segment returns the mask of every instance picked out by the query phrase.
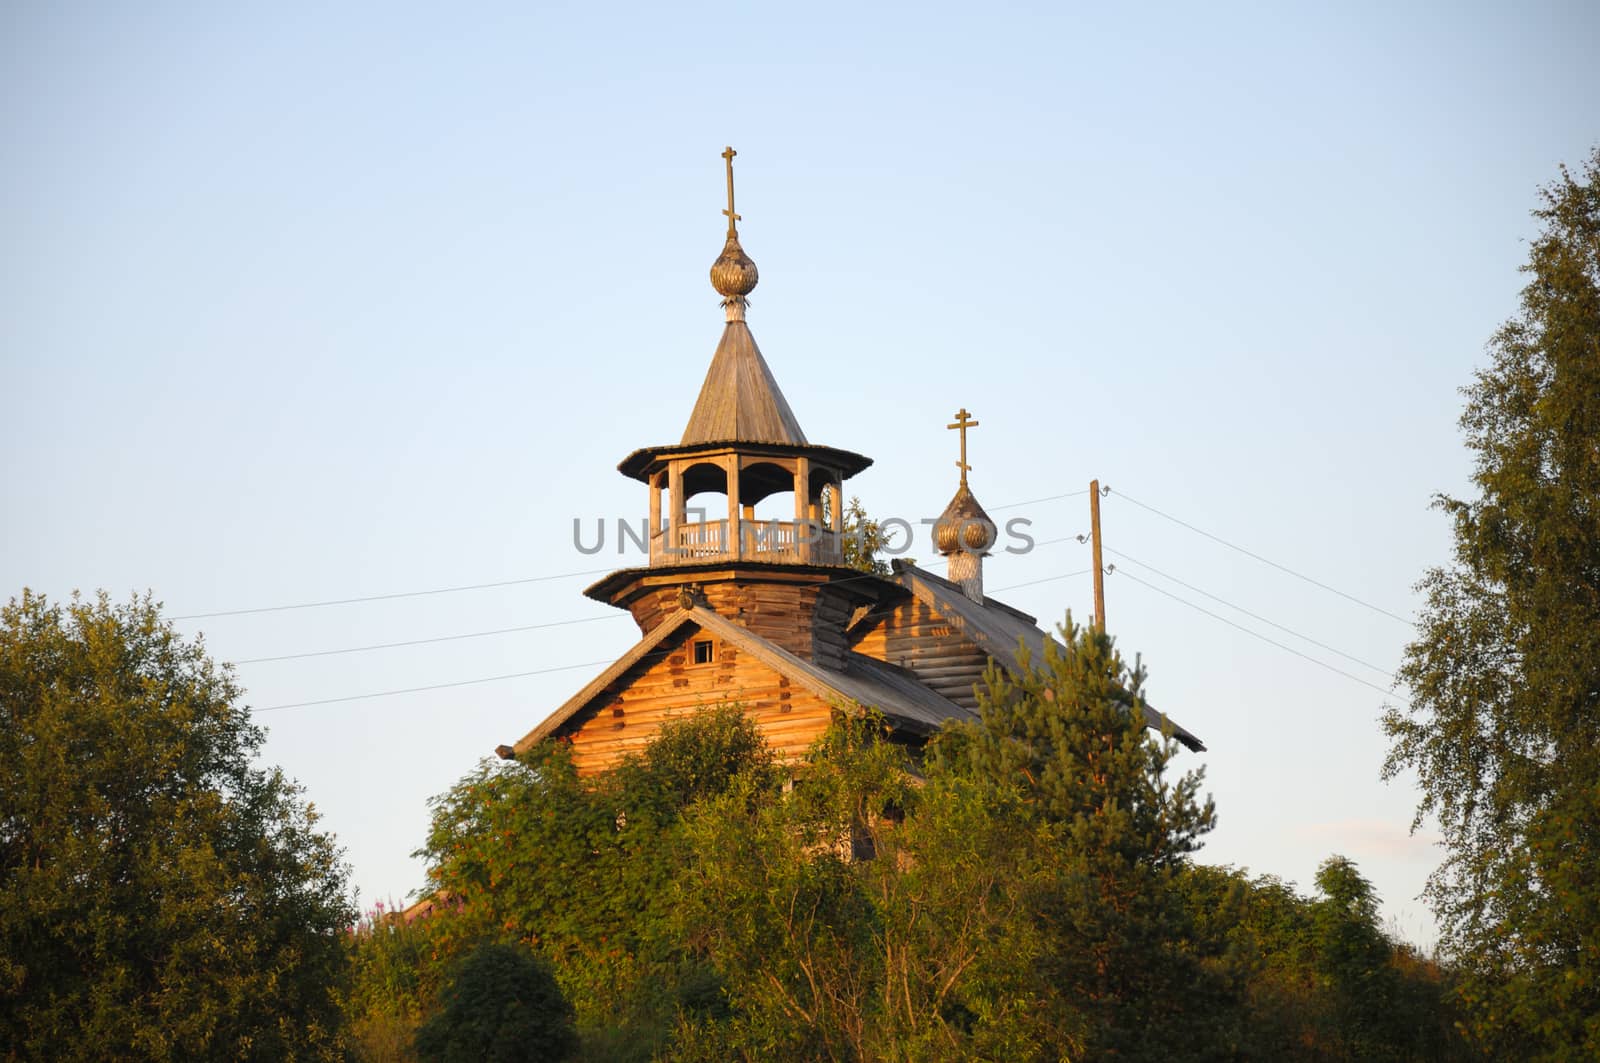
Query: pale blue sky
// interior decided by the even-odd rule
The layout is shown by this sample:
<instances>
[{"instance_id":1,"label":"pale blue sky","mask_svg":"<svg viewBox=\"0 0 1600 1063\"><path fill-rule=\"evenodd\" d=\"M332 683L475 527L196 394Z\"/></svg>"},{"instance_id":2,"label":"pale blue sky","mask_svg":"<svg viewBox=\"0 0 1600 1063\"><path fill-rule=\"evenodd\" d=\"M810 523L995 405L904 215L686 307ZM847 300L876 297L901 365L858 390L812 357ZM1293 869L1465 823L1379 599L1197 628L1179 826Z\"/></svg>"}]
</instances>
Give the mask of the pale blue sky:
<instances>
[{"instance_id":1,"label":"pale blue sky","mask_svg":"<svg viewBox=\"0 0 1600 1063\"><path fill-rule=\"evenodd\" d=\"M1232 553L1126 502L1123 492L1371 602L1409 615L1421 571L1448 556L1449 533L1429 494L1463 488L1468 467L1453 421L1487 336L1514 308L1537 189L1600 140L1599 18L1593 5L1182 5L564 5L12 4L0 11L0 445L5 456L0 591L151 590L177 615L499 581L611 565L573 550L572 519L641 515L644 492L613 467L633 447L677 440L722 326L705 271L722 245L722 145L736 145L745 246L762 270L750 324L809 437L877 459L851 486L877 514L934 516L954 489L949 414L963 404L983 422L972 438L973 486L991 508L1108 482L1107 545L1346 653L1392 669L1408 628ZM1124 650L1143 653L1155 702L1201 736L1221 822L1203 855L1309 884L1318 860L1337 851L1358 861L1404 933L1426 941L1434 931L1417 893L1437 854L1407 834L1415 792L1379 782L1381 695L1112 574L1107 611ZM348 849L365 902L417 888L427 799L539 721L597 668L264 714L268 757L300 780ZM572 578L466 593L181 622L229 661L606 615ZM633 641L630 621L610 619L540 631L238 668L258 707L608 660ZM1087 550L1071 541L989 563L991 588L1087 568ZM1087 576L1002 594L1045 619L1087 607ZM1042 540L1086 529L1082 497L1022 508ZM1387 679L1129 566L1128 571L1377 683Z\"/></svg>"}]
</instances>

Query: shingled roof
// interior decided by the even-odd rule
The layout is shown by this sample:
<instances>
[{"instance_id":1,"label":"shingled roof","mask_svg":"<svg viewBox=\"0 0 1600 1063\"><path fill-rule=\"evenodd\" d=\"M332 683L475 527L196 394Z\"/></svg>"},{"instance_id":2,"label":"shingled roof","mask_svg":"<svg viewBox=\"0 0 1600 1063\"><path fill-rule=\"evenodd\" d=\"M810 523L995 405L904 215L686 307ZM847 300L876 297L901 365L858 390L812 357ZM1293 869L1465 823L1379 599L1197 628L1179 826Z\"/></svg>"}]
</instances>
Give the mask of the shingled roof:
<instances>
[{"instance_id":1,"label":"shingled roof","mask_svg":"<svg viewBox=\"0 0 1600 1063\"><path fill-rule=\"evenodd\" d=\"M745 322L741 320L727 323L681 441L680 445L731 442L764 443L803 447L808 442Z\"/></svg>"},{"instance_id":2,"label":"shingled roof","mask_svg":"<svg viewBox=\"0 0 1600 1063\"><path fill-rule=\"evenodd\" d=\"M645 663L656 648L673 642L674 633L687 626L714 634L734 644L759 661L824 699L881 711L896 728L924 735L931 734L948 720L975 720L977 715L917 682L913 676L898 667L853 652L846 655L844 671L827 668L802 658L707 608L678 610L510 748L520 754L543 739L557 734L566 723L584 712L637 665Z\"/></svg>"},{"instance_id":3,"label":"shingled roof","mask_svg":"<svg viewBox=\"0 0 1600 1063\"><path fill-rule=\"evenodd\" d=\"M1013 674L1025 671L1021 652L1025 649L1029 664L1037 665L1045 659L1047 645L1053 645L1058 652L1065 652L1060 643L1038 627L1032 617L987 596L981 604L973 600L956 584L909 563L896 560L894 568L897 579L912 595L949 621L960 633ZM1146 704L1143 709L1147 725L1159 732L1164 720L1172 724L1174 737L1192 751L1204 751L1206 747L1200 739Z\"/></svg>"}]
</instances>

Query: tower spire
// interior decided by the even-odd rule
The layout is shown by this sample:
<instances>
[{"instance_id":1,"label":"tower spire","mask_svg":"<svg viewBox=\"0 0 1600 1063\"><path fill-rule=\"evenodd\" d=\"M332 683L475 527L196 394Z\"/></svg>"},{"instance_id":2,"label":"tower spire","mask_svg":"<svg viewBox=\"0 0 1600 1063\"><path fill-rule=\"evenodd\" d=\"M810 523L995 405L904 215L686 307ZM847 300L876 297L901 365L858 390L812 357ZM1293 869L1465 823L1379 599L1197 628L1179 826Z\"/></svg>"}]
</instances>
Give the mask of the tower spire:
<instances>
[{"instance_id":1,"label":"tower spire","mask_svg":"<svg viewBox=\"0 0 1600 1063\"><path fill-rule=\"evenodd\" d=\"M710 276L714 289L724 297L722 302L728 323L743 322L748 295L758 283L758 272L755 264L744 251L739 242L736 224L741 218L735 209L733 170L733 159L738 153L729 145L722 154L726 167L728 207L722 212L729 218L725 246L711 267Z\"/></svg>"}]
</instances>

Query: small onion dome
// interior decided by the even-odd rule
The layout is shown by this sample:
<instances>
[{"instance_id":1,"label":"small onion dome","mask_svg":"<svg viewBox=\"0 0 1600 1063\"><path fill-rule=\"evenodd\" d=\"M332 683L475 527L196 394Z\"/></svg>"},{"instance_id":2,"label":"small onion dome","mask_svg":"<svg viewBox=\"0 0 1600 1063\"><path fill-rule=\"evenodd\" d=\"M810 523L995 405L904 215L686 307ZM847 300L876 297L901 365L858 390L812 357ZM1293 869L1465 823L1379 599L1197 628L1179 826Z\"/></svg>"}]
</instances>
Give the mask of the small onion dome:
<instances>
[{"instance_id":1,"label":"small onion dome","mask_svg":"<svg viewBox=\"0 0 1600 1063\"><path fill-rule=\"evenodd\" d=\"M730 231L723 251L710 268L710 279L715 290L726 298L744 298L756 287L758 280L757 267L741 247L736 233Z\"/></svg>"},{"instance_id":2,"label":"small onion dome","mask_svg":"<svg viewBox=\"0 0 1600 1063\"><path fill-rule=\"evenodd\" d=\"M941 554L950 555L962 551L979 554L985 554L998 540L998 529L967 486L963 484L936 523L934 529L934 536L937 548Z\"/></svg>"}]
</instances>

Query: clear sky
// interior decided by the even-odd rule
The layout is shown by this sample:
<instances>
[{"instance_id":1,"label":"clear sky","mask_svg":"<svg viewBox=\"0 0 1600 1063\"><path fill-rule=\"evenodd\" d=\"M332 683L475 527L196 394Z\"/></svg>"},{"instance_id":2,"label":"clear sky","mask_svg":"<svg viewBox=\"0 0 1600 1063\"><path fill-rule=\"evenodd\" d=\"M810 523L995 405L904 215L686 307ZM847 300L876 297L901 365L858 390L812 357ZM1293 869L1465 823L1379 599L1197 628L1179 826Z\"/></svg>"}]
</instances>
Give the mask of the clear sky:
<instances>
[{"instance_id":1,"label":"clear sky","mask_svg":"<svg viewBox=\"0 0 1600 1063\"><path fill-rule=\"evenodd\" d=\"M1438 851L1408 831L1415 790L1378 780L1385 744L1377 723L1409 626L1264 565L1133 504L1133 498L1392 613L1414 613L1413 584L1451 545L1430 494L1465 490L1469 466L1453 421L1487 337L1514 308L1537 189L1600 140L1600 18L1594 5L547 4L15 4L0 9L0 444L4 457L0 592L151 591L176 616L554 576L637 561L575 550L572 521L643 516L644 490L613 467L632 448L677 441L722 327L706 271L722 245L722 146L736 146L743 243L762 270L750 324L809 438L876 458L851 487L877 515L935 516L955 488L953 411L974 410L972 486L997 516L1029 516L1037 539L1070 538L988 564L988 586L1046 620L1087 612L1090 588L1087 562L1085 497L999 508L1104 482L1110 628L1149 667L1151 699L1210 745L1179 763L1205 767L1220 817L1203 857L1309 884L1318 861L1336 851L1357 861L1403 934L1427 942L1434 926L1417 895ZM349 654L237 665L269 735L264 756L301 781L346 848L365 904L419 887L427 804L500 743L522 735L634 640L632 622L580 596L586 575L470 591L178 622L229 662L599 617L593 622ZM564 671L311 707L274 706L555 668ZM1362 685L1161 595L1152 584L1374 685ZM1202 596L1203 591L1326 645L1322 648Z\"/></svg>"}]
</instances>

